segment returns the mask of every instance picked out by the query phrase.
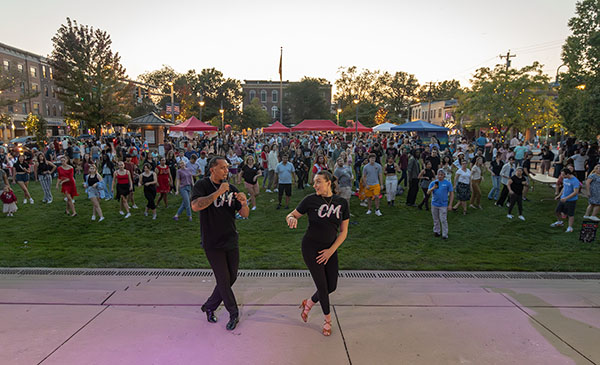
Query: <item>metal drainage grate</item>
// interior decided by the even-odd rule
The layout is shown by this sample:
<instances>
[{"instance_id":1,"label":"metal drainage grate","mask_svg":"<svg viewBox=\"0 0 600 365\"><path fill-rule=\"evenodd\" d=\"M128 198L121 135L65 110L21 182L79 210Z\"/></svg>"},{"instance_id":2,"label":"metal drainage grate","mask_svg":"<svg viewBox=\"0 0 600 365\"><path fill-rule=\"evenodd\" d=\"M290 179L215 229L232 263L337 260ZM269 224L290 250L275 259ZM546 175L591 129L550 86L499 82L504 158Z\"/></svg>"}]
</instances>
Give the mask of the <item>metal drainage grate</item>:
<instances>
[{"instance_id":1,"label":"metal drainage grate","mask_svg":"<svg viewBox=\"0 0 600 365\"><path fill-rule=\"evenodd\" d=\"M542 279L549 280L600 280L600 273L561 273L543 272L537 273L515 272L425 272L391 271L343 270L339 272L339 278L356 279L490 279L499 279L510 280L519 279L538 280ZM59 268L55 269L49 268L0 268L0 275L24 275L77 276L153 277L214 277L211 269L69 269ZM310 273L306 270L240 270L238 274L239 278L310 278Z\"/></svg>"}]
</instances>

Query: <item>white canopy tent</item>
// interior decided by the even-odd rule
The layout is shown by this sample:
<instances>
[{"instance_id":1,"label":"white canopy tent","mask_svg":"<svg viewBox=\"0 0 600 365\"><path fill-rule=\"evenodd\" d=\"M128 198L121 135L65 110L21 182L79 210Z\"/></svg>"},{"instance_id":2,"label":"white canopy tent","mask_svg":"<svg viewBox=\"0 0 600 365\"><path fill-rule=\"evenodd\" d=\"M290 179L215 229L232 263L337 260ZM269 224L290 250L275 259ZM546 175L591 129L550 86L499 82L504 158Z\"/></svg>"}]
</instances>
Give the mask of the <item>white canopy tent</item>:
<instances>
[{"instance_id":1,"label":"white canopy tent","mask_svg":"<svg viewBox=\"0 0 600 365\"><path fill-rule=\"evenodd\" d=\"M376 132L391 132L391 128L394 127L398 126L397 125L392 123L387 122L373 127L373 131Z\"/></svg>"}]
</instances>

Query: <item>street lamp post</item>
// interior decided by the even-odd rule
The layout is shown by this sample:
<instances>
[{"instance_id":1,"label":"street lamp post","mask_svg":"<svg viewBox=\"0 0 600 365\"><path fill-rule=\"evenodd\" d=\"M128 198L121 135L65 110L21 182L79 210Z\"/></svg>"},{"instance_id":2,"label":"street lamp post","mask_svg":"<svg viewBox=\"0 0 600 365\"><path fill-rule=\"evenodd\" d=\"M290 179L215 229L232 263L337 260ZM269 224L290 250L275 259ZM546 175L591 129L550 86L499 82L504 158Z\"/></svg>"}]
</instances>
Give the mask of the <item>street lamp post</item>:
<instances>
[{"instance_id":1,"label":"street lamp post","mask_svg":"<svg viewBox=\"0 0 600 365\"><path fill-rule=\"evenodd\" d=\"M205 104L205 100L204 102L203 97L204 96L200 95L199 108L200 106L199 118L202 122L202 114L203 108Z\"/></svg>"},{"instance_id":2,"label":"street lamp post","mask_svg":"<svg viewBox=\"0 0 600 365\"><path fill-rule=\"evenodd\" d=\"M174 93L173 82L169 80L168 85L169 85L171 90L170 94L171 100L171 123L175 124L174 123Z\"/></svg>"},{"instance_id":3,"label":"street lamp post","mask_svg":"<svg viewBox=\"0 0 600 365\"><path fill-rule=\"evenodd\" d=\"M339 127L339 118L340 114L342 111L341 107L340 109L339 107L337 110L337 124Z\"/></svg>"},{"instance_id":4,"label":"street lamp post","mask_svg":"<svg viewBox=\"0 0 600 365\"><path fill-rule=\"evenodd\" d=\"M355 137L358 142L358 108L359 100L357 96L353 101L356 107L356 111L355 126Z\"/></svg>"},{"instance_id":5,"label":"street lamp post","mask_svg":"<svg viewBox=\"0 0 600 365\"><path fill-rule=\"evenodd\" d=\"M223 133L224 131L224 111L225 111L223 107L223 103L221 101L221 109L219 111L221 115L222 125L221 125Z\"/></svg>"}]
</instances>

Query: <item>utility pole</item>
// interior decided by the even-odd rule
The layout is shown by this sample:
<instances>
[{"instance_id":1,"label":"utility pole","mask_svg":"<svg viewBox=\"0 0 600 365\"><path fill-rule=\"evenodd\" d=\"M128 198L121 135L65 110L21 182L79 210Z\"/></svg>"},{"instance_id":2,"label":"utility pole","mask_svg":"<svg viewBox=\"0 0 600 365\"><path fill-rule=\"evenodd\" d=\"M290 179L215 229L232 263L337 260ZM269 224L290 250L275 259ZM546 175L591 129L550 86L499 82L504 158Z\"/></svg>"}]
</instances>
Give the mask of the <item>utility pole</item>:
<instances>
[{"instance_id":1,"label":"utility pole","mask_svg":"<svg viewBox=\"0 0 600 365\"><path fill-rule=\"evenodd\" d=\"M507 72L511 64L510 58L513 58L517 56L513 54L513 55L510 54L510 50L509 50L506 55L501 55L499 56L501 59L506 58L506 70Z\"/></svg>"},{"instance_id":2,"label":"utility pole","mask_svg":"<svg viewBox=\"0 0 600 365\"><path fill-rule=\"evenodd\" d=\"M431 119L431 109L432 93L431 91L432 87L432 83L430 80L429 84L429 88L427 93L428 99L428 107L427 122L429 123Z\"/></svg>"}]
</instances>

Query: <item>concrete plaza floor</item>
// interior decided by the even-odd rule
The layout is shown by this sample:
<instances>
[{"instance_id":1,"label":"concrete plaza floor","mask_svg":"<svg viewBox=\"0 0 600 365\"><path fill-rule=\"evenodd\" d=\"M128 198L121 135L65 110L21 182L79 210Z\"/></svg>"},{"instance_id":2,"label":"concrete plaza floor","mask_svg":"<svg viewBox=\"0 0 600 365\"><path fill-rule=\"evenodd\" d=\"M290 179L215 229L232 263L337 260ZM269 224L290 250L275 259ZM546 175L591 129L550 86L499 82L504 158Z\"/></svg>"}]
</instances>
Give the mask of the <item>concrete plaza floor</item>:
<instances>
[{"instance_id":1,"label":"concrete plaza floor","mask_svg":"<svg viewBox=\"0 0 600 365\"><path fill-rule=\"evenodd\" d=\"M259 364L594 364L600 364L600 280L546 279L478 277L411 275L400 273L389 278L351 275L340 278L337 291L332 296L333 335L327 338L321 335L322 313L319 307L313 308L307 324L300 320L298 304L315 290L307 273L295 277L242 275L234 286L241 312L241 322L232 333L224 329L228 316L222 306L218 311L219 323L209 324L199 308L214 287L212 276L128 275L81 275L54 273L50 275L4 273L0 269L0 364Z\"/></svg>"}]
</instances>

